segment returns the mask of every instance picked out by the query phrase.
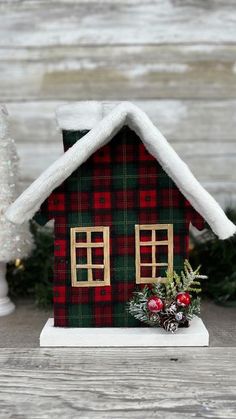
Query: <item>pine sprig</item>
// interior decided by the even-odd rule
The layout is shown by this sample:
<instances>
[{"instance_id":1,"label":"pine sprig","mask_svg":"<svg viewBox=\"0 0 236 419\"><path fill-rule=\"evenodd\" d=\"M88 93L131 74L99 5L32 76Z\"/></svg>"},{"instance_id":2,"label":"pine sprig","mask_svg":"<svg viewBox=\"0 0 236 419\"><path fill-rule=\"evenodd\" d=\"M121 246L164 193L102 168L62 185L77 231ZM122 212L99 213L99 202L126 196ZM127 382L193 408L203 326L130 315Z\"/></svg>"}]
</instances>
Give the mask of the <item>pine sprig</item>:
<instances>
[{"instance_id":1,"label":"pine sprig","mask_svg":"<svg viewBox=\"0 0 236 419\"><path fill-rule=\"evenodd\" d=\"M167 279L165 285L165 297L168 301L175 297L180 292L192 292L199 293L201 292L200 283L199 279L204 279L207 277L199 274L200 266L197 269L193 270L187 259L184 263L184 268L180 275L176 272L167 271L166 273Z\"/></svg>"},{"instance_id":2,"label":"pine sprig","mask_svg":"<svg viewBox=\"0 0 236 419\"><path fill-rule=\"evenodd\" d=\"M200 285L200 280L207 277L199 274L200 267L194 270L192 268L187 259L184 263L183 271L179 274L169 271L166 272L167 278L165 283L157 283L150 286L146 286L141 290L134 291L133 297L128 303L128 309L129 313L138 320L152 326L162 327L167 331L174 333L178 328L179 325L183 325L187 323L196 315L200 315L200 297L192 297L190 293L198 294L201 290ZM148 307L149 300L155 298L162 301L162 306L161 310L155 313L150 309ZM190 299L190 303L182 305L182 301L179 305L179 294L183 294L188 293Z\"/></svg>"},{"instance_id":3,"label":"pine sprig","mask_svg":"<svg viewBox=\"0 0 236 419\"><path fill-rule=\"evenodd\" d=\"M134 318L143 322L148 323L149 319L149 317L147 307L147 302L150 295L150 289L146 286L145 286L142 291L135 291L134 294L133 298L128 302L128 311L132 314Z\"/></svg>"},{"instance_id":4,"label":"pine sprig","mask_svg":"<svg viewBox=\"0 0 236 419\"><path fill-rule=\"evenodd\" d=\"M177 295L178 291L179 282L179 278L176 272L174 272L174 274L170 271L168 271L166 272L167 276L167 280L165 284L166 299L169 300L170 300ZM176 278L178 277L178 286L176 283Z\"/></svg>"},{"instance_id":5,"label":"pine sprig","mask_svg":"<svg viewBox=\"0 0 236 419\"><path fill-rule=\"evenodd\" d=\"M197 297L197 298L193 300L189 308L187 314L186 312L186 317L188 320L192 320L192 318L196 315L200 315L200 305L201 301L199 297Z\"/></svg>"},{"instance_id":6,"label":"pine sprig","mask_svg":"<svg viewBox=\"0 0 236 419\"><path fill-rule=\"evenodd\" d=\"M160 298L166 298L166 291L164 286L163 288L163 284L159 283L155 283L157 284L153 284L153 291L155 294L160 296ZM150 290L149 288L149 292L150 294Z\"/></svg>"},{"instance_id":7,"label":"pine sprig","mask_svg":"<svg viewBox=\"0 0 236 419\"><path fill-rule=\"evenodd\" d=\"M199 274L200 269L200 265L197 269L193 270L188 260L185 260L184 265L184 269L181 273L181 278L182 286L180 283L179 290L179 291L183 292L187 292L191 291L196 293L200 293L201 292L200 283L199 279L203 279L207 278L206 276L202 275Z\"/></svg>"}]
</instances>

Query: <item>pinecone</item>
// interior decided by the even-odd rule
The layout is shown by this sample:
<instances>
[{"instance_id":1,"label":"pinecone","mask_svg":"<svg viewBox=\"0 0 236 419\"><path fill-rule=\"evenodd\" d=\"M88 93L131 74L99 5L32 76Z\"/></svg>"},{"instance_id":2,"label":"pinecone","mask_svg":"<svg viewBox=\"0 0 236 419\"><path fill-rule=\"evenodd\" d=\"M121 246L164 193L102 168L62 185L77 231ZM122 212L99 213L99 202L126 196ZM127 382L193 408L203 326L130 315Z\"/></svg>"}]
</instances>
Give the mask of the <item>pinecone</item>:
<instances>
[{"instance_id":1,"label":"pinecone","mask_svg":"<svg viewBox=\"0 0 236 419\"><path fill-rule=\"evenodd\" d=\"M167 320L164 325L164 329L168 332L175 333L178 329L178 323L176 322L174 322Z\"/></svg>"},{"instance_id":2,"label":"pinecone","mask_svg":"<svg viewBox=\"0 0 236 419\"><path fill-rule=\"evenodd\" d=\"M178 323L176 320L174 315L163 315L160 320L160 326L162 327L168 332L174 333L175 332L178 330Z\"/></svg>"},{"instance_id":3,"label":"pinecone","mask_svg":"<svg viewBox=\"0 0 236 419\"><path fill-rule=\"evenodd\" d=\"M177 307L175 303L172 303L170 306L165 309L165 312L169 315L175 315L176 311L177 311Z\"/></svg>"},{"instance_id":4,"label":"pinecone","mask_svg":"<svg viewBox=\"0 0 236 419\"><path fill-rule=\"evenodd\" d=\"M190 325L189 319L188 321L186 318L180 322L179 323L179 327L184 328L188 328Z\"/></svg>"}]
</instances>

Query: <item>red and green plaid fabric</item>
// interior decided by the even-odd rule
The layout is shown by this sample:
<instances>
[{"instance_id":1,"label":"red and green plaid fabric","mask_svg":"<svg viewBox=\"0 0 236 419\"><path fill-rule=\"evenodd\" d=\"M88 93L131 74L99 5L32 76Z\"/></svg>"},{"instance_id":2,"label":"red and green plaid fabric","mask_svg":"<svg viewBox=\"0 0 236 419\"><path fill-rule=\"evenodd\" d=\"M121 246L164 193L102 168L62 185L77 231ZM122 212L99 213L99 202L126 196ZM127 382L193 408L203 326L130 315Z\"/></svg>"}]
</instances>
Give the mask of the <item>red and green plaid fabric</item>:
<instances>
[{"instance_id":1,"label":"red and green plaid fabric","mask_svg":"<svg viewBox=\"0 0 236 419\"><path fill-rule=\"evenodd\" d=\"M58 188L52 193L42 206L38 216L47 220L55 218L55 236L54 297L54 316L55 326L72 327L123 327L140 326L139 322L128 314L126 304L133 292L137 287L135 279L135 224L172 223L174 230L174 267L177 271L182 268L184 259L188 256L189 236L189 226L190 222L198 228L203 228L204 220L192 207L158 163L147 151L138 136L126 126L108 144L100 149L79 168ZM93 287L71 287L70 251L70 227L110 226L110 266L111 286ZM65 150L69 148L88 131L73 132L63 131ZM166 247L158 248L158 257L160 261L166 261ZM143 261L149 261L150 248L143 246ZM100 263L101 257L100 249L96 249L94 256L94 263ZM85 255L82 250L78 256L83 264Z\"/></svg>"}]
</instances>

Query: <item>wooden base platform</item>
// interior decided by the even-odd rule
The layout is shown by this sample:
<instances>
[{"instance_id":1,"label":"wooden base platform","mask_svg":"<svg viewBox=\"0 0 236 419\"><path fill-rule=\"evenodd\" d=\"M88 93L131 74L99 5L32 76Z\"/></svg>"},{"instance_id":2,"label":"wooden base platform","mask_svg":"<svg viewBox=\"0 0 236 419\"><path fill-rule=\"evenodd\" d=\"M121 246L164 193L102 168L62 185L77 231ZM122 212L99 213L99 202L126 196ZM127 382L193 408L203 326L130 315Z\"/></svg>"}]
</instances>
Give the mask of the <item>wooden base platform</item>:
<instances>
[{"instance_id":1,"label":"wooden base platform","mask_svg":"<svg viewBox=\"0 0 236 419\"><path fill-rule=\"evenodd\" d=\"M48 319L40 335L40 346L43 347L153 347L202 346L209 346L209 334L204 324L200 318L194 317L189 328L181 328L174 334L167 332L160 328L73 328L59 328L53 326L53 318Z\"/></svg>"}]
</instances>

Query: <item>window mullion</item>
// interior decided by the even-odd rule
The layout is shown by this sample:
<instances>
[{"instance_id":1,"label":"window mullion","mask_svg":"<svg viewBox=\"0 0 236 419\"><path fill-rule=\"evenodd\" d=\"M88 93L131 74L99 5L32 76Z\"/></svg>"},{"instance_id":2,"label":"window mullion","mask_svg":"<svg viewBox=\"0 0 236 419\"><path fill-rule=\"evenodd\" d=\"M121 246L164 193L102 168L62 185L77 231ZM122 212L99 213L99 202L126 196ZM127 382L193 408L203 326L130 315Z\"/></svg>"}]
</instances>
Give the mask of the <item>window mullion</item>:
<instances>
[{"instance_id":1,"label":"window mullion","mask_svg":"<svg viewBox=\"0 0 236 419\"><path fill-rule=\"evenodd\" d=\"M92 248L87 246L87 265L91 267L89 267L87 268L88 272L88 282L92 282L93 281L92 264ZM87 231L86 234L86 238L87 244L89 243L90 245L91 241L91 231Z\"/></svg>"},{"instance_id":2,"label":"window mullion","mask_svg":"<svg viewBox=\"0 0 236 419\"><path fill-rule=\"evenodd\" d=\"M109 227L104 227L103 232L104 254L103 252L103 256L104 272L104 284L106 285L110 285L110 255L109 236Z\"/></svg>"},{"instance_id":3,"label":"window mullion","mask_svg":"<svg viewBox=\"0 0 236 419\"><path fill-rule=\"evenodd\" d=\"M76 238L76 234L74 230L71 230L71 271L72 281L72 285L75 286L77 281L76 260L76 250L75 246Z\"/></svg>"},{"instance_id":4,"label":"window mullion","mask_svg":"<svg viewBox=\"0 0 236 419\"><path fill-rule=\"evenodd\" d=\"M140 227L139 225L135 225L135 242L136 250L135 248L136 264L136 282L139 283L140 283L141 277L141 272L140 255Z\"/></svg>"},{"instance_id":5,"label":"window mullion","mask_svg":"<svg viewBox=\"0 0 236 419\"><path fill-rule=\"evenodd\" d=\"M156 247L155 242L156 236L156 232L153 228L152 233L152 237L151 235L152 243L152 278L155 278L156 274L156 265L155 267L156 259L155 255L156 251Z\"/></svg>"},{"instance_id":6,"label":"window mullion","mask_svg":"<svg viewBox=\"0 0 236 419\"><path fill-rule=\"evenodd\" d=\"M173 270L173 225L169 224L167 232L168 236L168 269L171 273Z\"/></svg>"}]
</instances>

